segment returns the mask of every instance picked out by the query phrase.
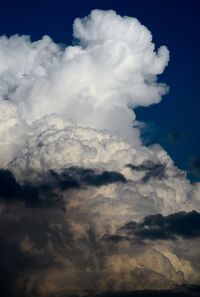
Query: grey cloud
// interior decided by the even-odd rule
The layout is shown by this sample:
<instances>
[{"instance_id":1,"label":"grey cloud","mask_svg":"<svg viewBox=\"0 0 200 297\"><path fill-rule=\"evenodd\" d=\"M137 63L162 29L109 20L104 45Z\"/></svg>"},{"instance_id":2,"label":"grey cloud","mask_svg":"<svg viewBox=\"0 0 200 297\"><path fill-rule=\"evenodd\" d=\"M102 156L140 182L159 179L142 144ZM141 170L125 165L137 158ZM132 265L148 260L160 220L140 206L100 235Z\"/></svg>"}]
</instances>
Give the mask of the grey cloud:
<instances>
[{"instance_id":1,"label":"grey cloud","mask_svg":"<svg viewBox=\"0 0 200 297\"><path fill-rule=\"evenodd\" d=\"M185 238L191 238L200 237L200 213L195 211L185 213L187 212L180 212L168 215L169 216L163 216L162 214L158 214L145 217L143 221L139 223L134 222L130 222L125 225L122 229L128 234L137 236L143 239L148 239L157 240L164 239L162 240L174 239L178 236Z\"/></svg>"},{"instance_id":2,"label":"grey cloud","mask_svg":"<svg viewBox=\"0 0 200 297\"><path fill-rule=\"evenodd\" d=\"M143 182L147 182L151 179L153 178L158 179L162 179L166 178L166 165L164 164L159 163L155 163L149 160L140 165L127 164L127 168L128 167L133 171L141 171L145 173L144 177L142 178Z\"/></svg>"},{"instance_id":3,"label":"grey cloud","mask_svg":"<svg viewBox=\"0 0 200 297\"><path fill-rule=\"evenodd\" d=\"M99 187L101 186L119 182L124 183L127 181L125 177L121 173L112 171L104 171L99 173L94 170L95 169L90 169L78 167L70 167L63 170L59 173L55 173L57 172L51 170L50 172L52 175L58 182L59 185L60 183L60 188L64 190L68 188L79 188L84 185L89 186Z\"/></svg>"},{"instance_id":4,"label":"grey cloud","mask_svg":"<svg viewBox=\"0 0 200 297\"><path fill-rule=\"evenodd\" d=\"M65 191L71 189L78 189L82 188L86 186L99 187L110 184L119 182L124 183L127 181L123 174L117 172L111 171L105 171L98 173L93 169L89 169L78 167L70 167L58 172L51 170L43 175L42 181L38 184L33 181L25 182L22 184L19 183L12 172L4 169L0 169L0 201L4 201L7 203L15 203L18 201L22 201L28 206L51 206L55 205L56 200L58 203L58 196L54 190L58 187L61 191Z\"/></svg>"}]
</instances>

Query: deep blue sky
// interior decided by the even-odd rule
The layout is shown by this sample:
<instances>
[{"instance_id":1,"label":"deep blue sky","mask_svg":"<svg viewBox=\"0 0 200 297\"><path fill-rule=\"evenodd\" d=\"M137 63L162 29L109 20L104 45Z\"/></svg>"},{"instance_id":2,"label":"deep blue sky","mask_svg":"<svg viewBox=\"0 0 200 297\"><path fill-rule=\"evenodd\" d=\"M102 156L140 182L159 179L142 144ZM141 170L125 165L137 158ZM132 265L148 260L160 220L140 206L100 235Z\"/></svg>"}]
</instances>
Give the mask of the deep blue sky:
<instances>
[{"instance_id":1,"label":"deep blue sky","mask_svg":"<svg viewBox=\"0 0 200 297\"><path fill-rule=\"evenodd\" d=\"M31 35L32 39L36 40L45 34L50 35L56 42L70 44L72 39L72 25L74 18L88 15L92 9L96 8L105 9L114 9L118 14L136 17L145 25L149 28L153 35L154 41L157 47L164 44L170 49L170 63L164 74L159 78L170 86L170 92L164 98L160 104L146 108L141 108L137 110L138 119L148 122L148 127L143 133L144 140L147 144L158 142L164 146L175 162L179 167L188 171L189 176L193 181L200 180L200 141L199 137L200 85L199 81L200 73L200 0L188 0L121 0L109 1L111 0L92 1L88 0L76 1L59 0L53 1L48 0L43 1L31 0L27 1L7 0L2 0L0 10L0 35L25 34ZM196 162L190 162L196 157Z\"/></svg>"}]
</instances>

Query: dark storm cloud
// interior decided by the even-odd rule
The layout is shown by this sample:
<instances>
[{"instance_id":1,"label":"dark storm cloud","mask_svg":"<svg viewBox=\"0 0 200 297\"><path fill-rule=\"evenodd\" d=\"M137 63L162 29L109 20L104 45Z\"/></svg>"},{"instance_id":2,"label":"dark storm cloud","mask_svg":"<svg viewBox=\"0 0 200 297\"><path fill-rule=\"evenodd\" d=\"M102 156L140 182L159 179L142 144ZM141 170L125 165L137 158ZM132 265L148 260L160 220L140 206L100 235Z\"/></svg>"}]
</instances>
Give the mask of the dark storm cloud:
<instances>
[{"instance_id":1,"label":"dark storm cloud","mask_svg":"<svg viewBox=\"0 0 200 297\"><path fill-rule=\"evenodd\" d=\"M112 171L111 172L105 171L99 174L96 174L96 175L91 172L90 174L83 176L83 180L87 185L96 186L101 186L113 183L121 182L122 183L126 182L126 178L120 173Z\"/></svg>"},{"instance_id":2,"label":"dark storm cloud","mask_svg":"<svg viewBox=\"0 0 200 297\"><path fill-rule=\"evenodd\" d=\"M17 290L16 283L17 279L22 275L27 275L34 271L38 271L38 274L41 269L47 269L53 267L58 267L62 265L57 261L55 257L48 252L47 248L39 254L39 251L35 256L32 252L26 251L22 251L20 246L18 242L4 238L0 238L0 268L1 266L0 275L0 296L5 297L27 296L23 290L24 289ZM26 285L26 279L24 279L24 285ZM42 228L43 232L46 230Z\"/></svg>"},{"instance_id":3,"label":"dark storm cloud","mask_svg":"<svg viewBox=\"0 0 200 297\"><path fill-rule=\"evenodd\" d=\"M84 186L91 186L98 187L109 184L121 182L124 183L126 182L126 178L120 173L113 171L104 171L100 173L96 173L95 170L91 169L76 167L70 167L65 169L60 173L51 170L50 172L57 182L57 185L62 189L60 190L65 190L69 188L80 188Z\"/></svg>"},{"instance_id":4,"label":"dark storm cloud","mask_svg":"<svg viewBox=\"0 0 200 297\"><path fill-rule=\"evenodd\" d=\"M13 174L8 170L0 169L0 201L4 200L8 203L15 202L18 200L23 202L28 205L36 205L39 201L39 197L38 190L34 187L30 185L20 185L16 180Z\"/></svg>"},{"instance_id":5,"label":"dark storm cloud","mask_svg":"<svg viewBox=\"0 0 200 297\"><path fill-rule=\"evenodd\" d=\"M67 258L69 252L73 259L73 253L75 253L75 247L71 247L73 240L67 224L64 218L64 213L60 209L54 208L32 208L25 206L10 205L1 212L0 229L0 296L7 297L40 296L37 291L36 284L31 289L31 294L27 293L25 288L27 287L32 275L33 274L39 277L41 271L48 271L48 269L62 269L63 264L57 256L59 254L60 257ZM18 288L18 282L22 276L20 288Z\"/></svg>"},{"instance_id":6,"label":"dark storm cloud","mask_svg":"<svg viewBox=\"0 0 200 297\"><path fill-rule=\"evenodd\" d=\"M7 204L20 202L24 203L27 207L43 207L62 206L61 195L55 192L54 184L52 182L49 177L45 176L45 180L42 184L37 184L33 181L28 182L24 182L23 184L19 183L13 174L13 173L8 170L0 169L0 201L1 201Z\"/></svg>"},{"instance_id":7,"label":"dark storm cloud","mask_svg":"<svg viewBox=\"0 0 200 297\"><path fill-rule=\"evenodd\" d=\"M144 290L124 292L108 292L101 294L96 295L96 297L199 297L200 295L200 286L196 285L181 285L171 290ZM59 297L63 297L65 296L61 296Z\"/></svg>"},{"instance_id":8,"label":"dark storm cloud","mask_svg":"<svg viewBox=\"0 0 200 297\"><path fill-rule=\"evenodd\" d=\"M128 239L128 237L126 237L119 235L107 235L107 234L103 236L102 240L110 242L109 241L116 243L118 243Z\"/></svg>"},{"instance_id":9,"label":"dark storm cloud","mask_svg":"<svg viewBox=\"0 0 200 297\"><path fill-rule=\"evenodd\" d=\"M94 169L88 169L77 167L69 167L58 173L58 172L51 170L47 173L39 184L34 183L34 181L28 182L21 184L17 181L14 175L8 170L0 169L0 201L3 201L7 203L14 203L18 201L22 201L24 203L28 206L49 206L57 204L57 203L60 198L58 194L54 190L58 187L61 191L65 191L71 189L77 189L82 188L85 186L101 187L101 186L119 182L123 183L126 182L126 178L120 173L112 171L104 171L100 173L96 173Z\"/></svg>"},{"instance_id":10,"label":"dark storm cloud","mask_svg":"<svg viewBox=\"0 0 200 297\"><path fill-rule=\"evenodd\" d=\"M0 270L0 292L1 296L7 297L8 296L13 296L15 295L13 291L13 284L19 272L19 267L20 265L20 270L23 272L25 263L28 267L31 263L29 261L28 257L27 257L21 253L19 249L17 244L14 242L9 242L5 240L5 239L1 237L0 240L0 265L1 269Z\"/></svg>"},{"instance_id":11,"label":"dark storm cloud","mask_svg":"<svg viewBox=\"0 0 200 297\"><path fill-rule=\"evenodd\" d=\"M166 178L166 165L164 164L159 163L155 163L151 161L147 161L140 165L136 165L138 166L132 164L128 164L127 167L128 167L133 171L140 171L145 172L145 176L142 179L143 182L148 182L149 180L153 178L157 179L161 179Z\"/></svg>"},{"instance_id":12,"label":"dark storm cloud","mask_svg":"<svg viewBox=\"0 0 200 297\"><path fill-rule=\"evenodd\" d=\"M131 222L127 223L121 230L125 230L125 231L129 236L134 235L143 239L152 239L159 240L176 239L177 236L180 236L184 238L194 238L200 236L200 213L194 211L185 213L187 212L180 212L168 215L169 216L163 216L162 214L158 214L145 217L141 223Z\"/></svg>"},{"instance_id":13,"label":"dark storm cloud","mask_svg":"<svg viewBox=\"0 0 200 297\"><path fill-rule=\"evenodd\" d=\"M39 271L42 269L47 269L51 267L57 267L61 266L52 255L48 252L47 248L39 254L38 252L36 255L28 251L22 251L19 242L9 239L2 237L0 239L0 268L1 266L0 273L0 296L5 297L9 297L13 296L14 297L21 297L26 295L23 289L16 290L16 282L18 278L21 274L27 275L33 271ZM40 229L38 229L38 233L41 233ZM46 231L43 227L42 232ZM26 284L26 280L24 280L24 285ZM38 245L38 239L37 242ZM47 240L46 243L47 246Z\"/></svg>"}]
</instances>

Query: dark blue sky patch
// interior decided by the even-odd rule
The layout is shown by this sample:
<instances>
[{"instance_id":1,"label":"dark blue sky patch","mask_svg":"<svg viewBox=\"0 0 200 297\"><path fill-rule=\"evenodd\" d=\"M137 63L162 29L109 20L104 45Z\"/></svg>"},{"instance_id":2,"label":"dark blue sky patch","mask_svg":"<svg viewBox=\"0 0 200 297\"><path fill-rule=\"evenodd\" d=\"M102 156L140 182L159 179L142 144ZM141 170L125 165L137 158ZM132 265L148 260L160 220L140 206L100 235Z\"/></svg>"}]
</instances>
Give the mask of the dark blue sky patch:
<instances>
[{"instance_id":1,"label":"dark blue sky patch","mask_svg":"<svg viewBox=\"0 0 200 297\"><path fill-rule=\"evenodd\" d=\"M189 161L189 165L191 173L198 178L200 178L200 156L194 156L196 157L192 157Z\"/></svg>"},{"instance_id":2,"label":"dark blue sky patch","mask_svg":"<svg viewBox=\"0 0 200 297\"><path fill-rule=\"evenodd\" d=\"M169 132L163 140L164 141L172 143L176 143L182 140L183 138L182 132L181 134L179 131L172 131L174 132Z\"/></svg>"}]
</instances>

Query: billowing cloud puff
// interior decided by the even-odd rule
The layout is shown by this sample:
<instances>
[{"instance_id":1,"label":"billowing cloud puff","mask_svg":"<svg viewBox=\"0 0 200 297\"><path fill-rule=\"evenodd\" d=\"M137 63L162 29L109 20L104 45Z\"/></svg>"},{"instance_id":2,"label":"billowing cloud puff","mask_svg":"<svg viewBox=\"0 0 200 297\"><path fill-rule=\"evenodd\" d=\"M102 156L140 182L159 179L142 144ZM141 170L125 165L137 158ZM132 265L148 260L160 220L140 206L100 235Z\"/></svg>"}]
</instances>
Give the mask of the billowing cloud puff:
<instances>
[{"instance_id":1,"label":"billowing cloud puff","mask_svg":"<svg viewBox=\"0 0 200 297\"><path fill-rule=\"evenodd\" d=\"M94 10L87 19L76 19L74 23L74 37L78 39L79 45L62 48L55 44L47 35L40 40L32 43L27 36L0 37L0 55L1 59L0 76L1 85L0 90L0 100L8 100L17 106L21 119L26 120L29 124L45 115L53 113L77 120L80 125L101 129L107 129L120 135L136 143L140 142L137 130L132 129L135 113L130 109L139 106L147 106L160 101L162 96L166 91L166 85L157 83L156 75L162 73L169 59L167 47L161 47L156 54L155 47L151 40L151 33L135 19L126 17L122 18L112 11L102 11Z\"/></svg>"},{"instance_id":2,"label":"billowing cloud puff","mask_svg":"<svg viewBox=\"0 0 200 297\"><path fill-rule=\"evenodd\" d=\"M169 53L164 45L156 51L151 34L137 19L119 16L113 11L94 10L87 18L75 20L73 30L76 45L63 47L56 44L46 35L40 41L31 42L30 37L14 35L9 38L4 36L0 38L0 168L0 182L2 186L0 190L0 234L3 243L0 247L0 253L5 253L5 258L1 259L3 268L1 272L4 281L3 294L9 293L9 297L16 292L23 292L24 296L61 296L68 294L82 294L88 292L96 292L160 288L171 288L177 284L190 283L198 283L200 268L195 261L199 254L192 235L199 237L199 228L190 222L191 229L190 246L195 246L195 256L188 250L183 248L186 240L178 227L170 220L175 217L169 214L184 211L187 219L191 210L200 211L200 184L190 184L185 173L177 168L167 153L158 144L145 148L140 138L140 127L133 109L139 106L148 106L159 102L168 89L166 85L157 82L157 76L163 72L169 60ZM11 265L12 276L7 269L7 262L12 254L13 263L21 263L18 270ZM123 228L132 222L131 237ZM156 218L162 218L161 223L166 225L152 224ZM162 234L156 238L156 243L151 240L158 230ZM148 221L149 215L151 219L149 225L143 223ZM177 236L175 241L172 235L174 231Z\"/></svg>"}]
</instances>

